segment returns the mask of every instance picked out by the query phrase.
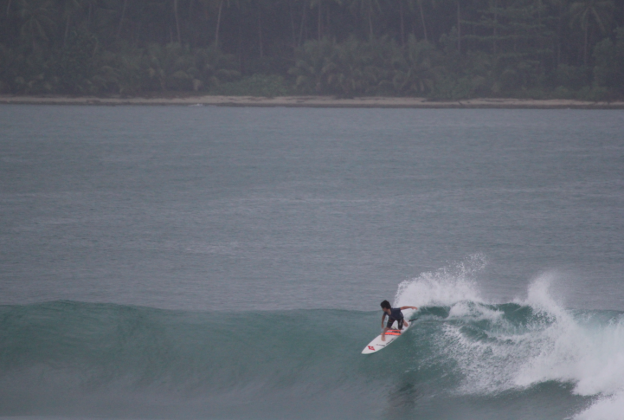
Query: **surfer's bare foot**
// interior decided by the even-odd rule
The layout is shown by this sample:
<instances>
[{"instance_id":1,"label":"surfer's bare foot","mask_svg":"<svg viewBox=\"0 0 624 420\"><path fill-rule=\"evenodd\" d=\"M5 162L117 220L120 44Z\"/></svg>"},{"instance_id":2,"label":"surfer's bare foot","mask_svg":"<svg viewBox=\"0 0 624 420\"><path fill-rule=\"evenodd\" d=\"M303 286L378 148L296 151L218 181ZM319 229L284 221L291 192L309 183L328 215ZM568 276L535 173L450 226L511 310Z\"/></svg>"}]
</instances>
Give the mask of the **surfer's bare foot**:
<instances>
[{"instance_id":1,"label":"surfer's bare foot","mask_svg":"<svg viewBox=\"0 0 624 420\"><path fill-rule=\"evenodd\" d=\"M385 335L382 335L381 338L382 341L385 341Z\"/></svg>"}]
</instances>

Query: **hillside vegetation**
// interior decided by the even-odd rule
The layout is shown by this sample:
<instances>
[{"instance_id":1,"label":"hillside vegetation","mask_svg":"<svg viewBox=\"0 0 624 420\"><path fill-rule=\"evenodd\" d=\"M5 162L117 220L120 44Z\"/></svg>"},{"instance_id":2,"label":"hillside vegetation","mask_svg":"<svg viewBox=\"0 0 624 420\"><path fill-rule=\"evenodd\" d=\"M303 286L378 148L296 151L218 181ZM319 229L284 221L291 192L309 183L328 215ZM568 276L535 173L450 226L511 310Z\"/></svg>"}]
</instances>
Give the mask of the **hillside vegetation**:
<instances>
[{"instance_id":1,"label":"hillside vegetation","mask_svg":"<svg viewBox=\"0 0 624 420\"><path fill-rule=\"evenodd\" d=\"M571 98L594 100L624 98L624 2L619 0L140 0L0 0L0 93L20 94L132 95L204 92L210 94L273 96L295 94L336 95L342 97L369 95L400 96L425 96L436 100L474 97Z\"/></svg>"}]
</instances>

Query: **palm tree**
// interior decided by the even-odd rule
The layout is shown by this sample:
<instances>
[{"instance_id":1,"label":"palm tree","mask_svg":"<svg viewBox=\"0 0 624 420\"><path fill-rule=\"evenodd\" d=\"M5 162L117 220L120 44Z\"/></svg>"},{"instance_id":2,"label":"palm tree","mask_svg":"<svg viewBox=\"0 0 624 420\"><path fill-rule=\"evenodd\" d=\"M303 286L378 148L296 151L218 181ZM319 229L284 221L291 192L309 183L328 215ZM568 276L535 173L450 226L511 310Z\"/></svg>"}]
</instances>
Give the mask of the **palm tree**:
<instances>
[{"instance_id":1,"label":"palm tree","mask_svg":"<svg viewBox=\"0 0 624 420\"><path fill-rule=\"evenodd\" d=\"M326 77L328 60L335 54L336 46L335 42L327 38L317 41L309 41L295 51L295 65L287 71L296 78L295 83L297 88L304 93L314 93L318 94L327 93Z\"/></svg>"},{"instance_id":2,"label":"palm tree","mask_svg":"<svg viewBox=\"0 0 624 420\"><path fill-rule=\"evenodd\" d=\"M408 41L402 53L396 55L394 59L395 68L392 80L396 93L400 94L415 95L421 95L429 93L433 90L435 77L434 56L435 50L432 44L426 41L417 41L413 34L410 34Z\"/></svg>"},{"instance_id":3,"label":"palm tree","mask_svg":"<svg viewBox=\"0 0 624 420\"><path fill-rule=\"evenodd\" d=\"M179 43L183 42L181 40L180 28L178 12L178 0L173 0L173 6L175 21L177 33L177 42Z\"/></svg>"},{"instance_id":4,"label":"palm tree","mask_svg":"<svg viewBox=\"0 0 624 420\"><path fill-rule=\"evenodd\" d=\"M236 69L238 65L234 56L222 53L214 44L207 48L202 48L194 50L194 55L195 65L198 70L198 75L193 81L193 89L198 90L203 87L208 88L219 85L220 83L235 80L240 77L240 72Z\"/></svg>"},{"instance_id":5,"label":"palm tree","mask_svg":"<svg viewBox=\"0 0 624 420\"><path fill-rule=\"evenodd\" d=\"M146 67L148 76L157 82L161 90L165 91L171 88L176 90L183 89L188 89L192 87L194 79L198 72L193 55L192 55L188 46L183 46L177 43L170 43L163 46L156 44L149 45L146 60Z\"/></svg>"},{"instance_id":6,"label":"palm tree","mask_svg":"<svg viewBox=\"0 0 624 420\"><path fill-rule=\"evenodd\" d=\"M73 16L77 11L81 9L82 6L80 0L65 0L63 3L63 15L65 22L65 28L63 40L63 46L66 45L70 27L71 20Z\"/></svg>"},{"instance_id":7,"label":"palm tree","mask_svg":"<svg viewBox=\"0 0 624 420\"><path fill-rule=\"evenodd\" d=\"M428 41L428 36L427 29L426 20L424 12L423 1L425 0L408 0L408 4L411 10L413 11L416 9L418 9L419 14L423 31L423 37L425 41Z\"/></svg>"},{"instance_id":8,"label":"palm tree","mask_svg":"<svg viewBox=\"0 0 624 420\"><path fill-rule=\"evenodd\" d=\"M219 0L218 8L217 21L215 32L215 45L218 49L219 45L219 36L221 20L222 15L222 11L225 0Z\"/></svg>"},{"instance_id":9,"label":"palm tree","mask_svg":"<svg viewBox=\"0 0 624 420\"><path fill-rule=\"evenodd\" d=\"M26 39L30 38L32 44L33 50L37 49L37 41L41 41L50 42L49 34L55 26L55 22L51 17L53 10L51 2L47 0L42 2L36 2L33 0L20 0L18 12L19 17L22 19L21 34Z\"/></svg>"},{"instance_id":10,"label":"palm tree","mask_svg":"<svg viewBox=\"0 0 624 420\"><path fill-rule=\"evenodd\" d=\"M317 39L321 41L323 31L322 22L322 10L323 0L310 0L310 8L312 8L316 7L318 12L317 19Z\"/></svg>"},{"instance_id":11,"label":"palm tree","mask_svg":"<svg viewBox=\"0 0 624 420\"><path fill-rule=\"evenodd\" d=\"M123 3L120 19L117 32L117 38L119 38L121 34L122 26L124 18L126 13L128 0L124 0Z\"/></svg>"},{"instance_id":12,"label":"palm tree","mask_svg":"<svg viewBox=\"0 0 624 420\"><path fill-rule=\"evenodd\" d=\"M353 9L359 9L361 14L364 15L366 20L368 24L369 34L369 39L372 40L374 36L373 25L373 15L375 10L380 11L381 9L380 0L352 0L351 7Z\"/></svg>"},{"instance_id":13,"label":"palm tree","mask_svg":"<svg viewBox=\"0 0 624 420\"><path fill-rule=\"evenodd\" d=\"M613 0L577 0L570 6L571 25L579 23L584 34L583 57L584 64L587 66L589 37L593 22L603 34L607 33L608 25L611 20L612 12L614 8Z\"/></svg>"},{"instance_id":14,"label":"palm tree","mask_svg":"<svg viewBox=\"0 0 624 420\"><path fill-rule=\"evenodd\" d=\"M145 87L145 83L149 76L149 73L145 71L145 66L146 58L143 50L126 45L116 54L106 52L96 57L94 64L95 74L92 80L99 89L105 91L118 93L122 95L134 94L141 91Z\"/></svg>"},{"instance_id":15,"label":"palm tree","mask_svg":"<svg viewBox=\"0 0 624 420\"><path fill-rule=\"evenodd\" d=\"M317 39L319 40L325 36L327 36L327 28L323 28L323 14L329 20L330 3L334 3L342 6L344 0L310 0L309 7L312 10L315 6L317 10Z\"/></svg>"},{"instance_id":16,"label":"palm tree","mask_svg":"<svg viewBox=\"0 0 624 420\"><path fill-rule=\"evenodd\" d=\"M404 11L404 0L397 0L399 3L399 9L400 29L400 33L401 45L405 45L405 32Z\"/></svg>"},{"instance_id":17,"label":"palm tree","mask_svg":"<svg viewBox=\"0 0 624 420\"><path fill-rule=\"evenodd\" d=\"M352 97L354 94L363 93L367 86L366 82L365 63L365 58L359 41L353 37L337 46L333 55L327 60L323 70L327 79L327 84L335 92L347 97Z\"/></svg>"}]
</instances>

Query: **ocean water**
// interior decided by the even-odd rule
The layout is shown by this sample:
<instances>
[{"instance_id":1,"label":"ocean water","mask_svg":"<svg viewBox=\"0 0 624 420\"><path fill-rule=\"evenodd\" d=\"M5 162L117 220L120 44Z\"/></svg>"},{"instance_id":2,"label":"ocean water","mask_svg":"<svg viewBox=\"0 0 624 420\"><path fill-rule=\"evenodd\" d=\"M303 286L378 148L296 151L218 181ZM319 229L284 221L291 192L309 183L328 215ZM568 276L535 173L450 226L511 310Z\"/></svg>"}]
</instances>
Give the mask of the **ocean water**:
<instances>
[{"instance_id":1,"label":"ocean water","mask_svg":"<svg viewBox=\"0 0 624 420\"><path fill-rule=\"evenodd\" d=\"M624 113L620 110L454 110L23 106L1 105L0 110L0 418L65 419L362 419L531 419L624 420ZM407 334L382 352L364 357L360 351L379 331L382 299L420 307Z\"/></svg>"}]
</instances>

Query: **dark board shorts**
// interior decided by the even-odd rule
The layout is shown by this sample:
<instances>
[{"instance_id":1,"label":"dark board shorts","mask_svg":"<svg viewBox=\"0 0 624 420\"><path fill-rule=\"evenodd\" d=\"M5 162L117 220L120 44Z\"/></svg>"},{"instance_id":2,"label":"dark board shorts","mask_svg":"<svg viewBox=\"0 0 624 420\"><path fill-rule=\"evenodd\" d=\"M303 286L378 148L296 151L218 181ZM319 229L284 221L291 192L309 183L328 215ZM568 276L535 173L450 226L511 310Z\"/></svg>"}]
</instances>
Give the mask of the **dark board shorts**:
<instances>
[{"instance_id":1,"label":"dark board shorts","mask_svg":"<svg viewBox=\"0 0 624 420\"><path fill-rule=\"evenodd\" d=\"M403 326L404 318L397 320L393 318L389 318L387 322L387 328L390 329L392 328L392 324L396 321L398 321L398 329L401 330L402 330Z\"/></svg>"}]
</instances>

